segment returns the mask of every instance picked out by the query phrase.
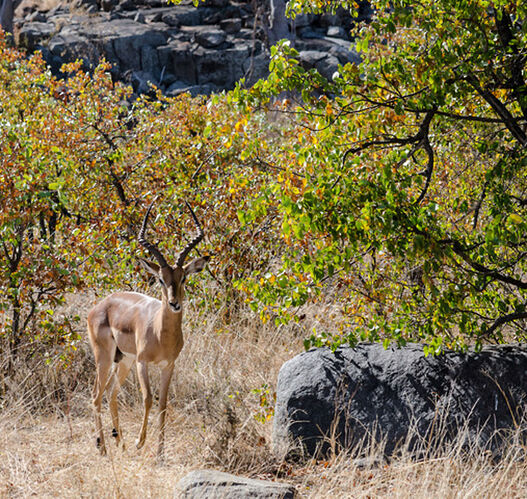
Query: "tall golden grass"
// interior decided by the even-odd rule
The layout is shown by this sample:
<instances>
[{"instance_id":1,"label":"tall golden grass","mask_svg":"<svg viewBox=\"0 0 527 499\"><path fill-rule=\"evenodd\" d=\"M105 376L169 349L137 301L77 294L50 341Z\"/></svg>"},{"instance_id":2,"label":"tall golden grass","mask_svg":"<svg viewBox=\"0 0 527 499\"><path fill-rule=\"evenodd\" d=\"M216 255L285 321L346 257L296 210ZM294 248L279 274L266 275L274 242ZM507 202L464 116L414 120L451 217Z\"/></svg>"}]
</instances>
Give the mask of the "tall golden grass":
<instances>
[{"instance_id":1,"label":"tall golden grass","mask_svg":"<svg viewBox=\"0 0 527 499\"><path fill-rule=\"evenodd\" d=\"M96 449L91 409L91 391L94 375L92 355L85 339L81 342L70 366L64 369L59 358L50 354L48 363L41 359L28 360L18 365L16 375L3 380L7 388L0 415L0 497L173 497L176 482L193 469L212 468L248 476L287 482L295 485L301 497L315 498L336 497L423 497L525 497L527 489L527 465L524 460L524 445L513 441L499 460L476 446L465 448L463 431L455 442L440 442L426 452L426 458L416 460L404 448L390 461L384 461L381 444L365 444L360 459L342 451L322 460L282 462L271 453L272 420L267 418L270 408L262 405L261 395L274 390L278 371L283 362L302 351L302 337L297 326L279 327L259 322L243 307L235 313L226 314L226 307L220 307L212 314L189 300L185 311L185 346L177 362L170 394L165 461L159 464L155 459L156 437L155 410L151 417L146 446L138 452L133 444L139 430L142 409L141 397L135 375L130 376L120 394L120 412L126 447L124 451L110 444L108 457L100 457ZM85 295L69 299L68 306L85 316L94 296ZM109 413L105 410L104 425L109 438L111 428Z\"/></svg>"}]
</instances>

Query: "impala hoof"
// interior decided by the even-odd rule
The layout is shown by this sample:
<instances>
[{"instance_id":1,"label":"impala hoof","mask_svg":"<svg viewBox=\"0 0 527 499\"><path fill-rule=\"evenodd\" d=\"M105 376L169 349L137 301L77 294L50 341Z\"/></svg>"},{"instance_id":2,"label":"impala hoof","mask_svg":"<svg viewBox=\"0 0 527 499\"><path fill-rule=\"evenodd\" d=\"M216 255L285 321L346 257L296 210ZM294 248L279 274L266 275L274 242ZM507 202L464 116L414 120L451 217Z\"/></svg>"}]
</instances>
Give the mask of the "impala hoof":
<instances>
[{"instance_id":1,"label":"impala hoof","mask_svg":"<svg viewBox=\"0 0 527 499\"><path fill-rule=\"evenodd\" d=\"M96 440L96 447L99 449L100 455L104 456L105 454L106 456L106 448L104 442L103 443L100 437L97 437Z\"/></svg>"},{"instance_id":2,"label":"impala hoof","mask_svg":"<svg viewBox=\"0 0 527 499\"><path fill-rule=\"evenodd\" d=\"M137 449L141 449L142 448L144 444L144 440L137 439L139 440L136 440L135 444Z\"/></svg>"}]
</instances>

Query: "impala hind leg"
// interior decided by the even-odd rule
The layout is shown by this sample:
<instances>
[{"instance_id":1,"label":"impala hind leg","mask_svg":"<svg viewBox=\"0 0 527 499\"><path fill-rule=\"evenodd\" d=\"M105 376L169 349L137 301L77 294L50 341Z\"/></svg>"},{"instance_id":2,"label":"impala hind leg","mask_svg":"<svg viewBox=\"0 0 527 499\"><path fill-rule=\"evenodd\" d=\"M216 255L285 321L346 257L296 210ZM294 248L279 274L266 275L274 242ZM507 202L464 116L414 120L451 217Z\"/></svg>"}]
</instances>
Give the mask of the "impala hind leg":
<instances>
[{"instance_id":1,"label":"impala hind leg","mask_svg":"<svg viewBox=\"0 0 527 499\"><path fill-rule=\"evenodd\" d=\"M101 350L99 353L100 355L96 358L97 372L93 392L93 402L95 422L97 437L96 444L102 456L106 454L106 449L102 425L101 416L102 398L106 388L112 365L112 359L110 355Z\"/></svg>"},{"instance_id":2,"label":"impala hind leg","mask_svg":"<svg viewBox=\"0 0 527 499\"><path fill-rule=\"evenodd\" d=\"M121 361L114 365L113 373L109 393L109 404L113 426L112 435L116 440L116 444L119 445L122 441L124 449L124 443L122 439L122 431L119 424L118 409L117 397L120 388L124 382L133 364L133 359L124 357Z\"/></svg>"},{"instance_id":3,"label":"impala hind leg","mask_svg":"<svg viewBox=\"0 0 527 499\"><path fill-rule=\"evenodd\" d=\"M152 397L148 375L148 367L146 362L141 362L137 361L137 369L140 386L143 395L144 411L143 421L142 424L138 439L136 441L136 446L138 450L143 447L146 437L148 418L152 403Z\"/></svg>"}]
</instances>

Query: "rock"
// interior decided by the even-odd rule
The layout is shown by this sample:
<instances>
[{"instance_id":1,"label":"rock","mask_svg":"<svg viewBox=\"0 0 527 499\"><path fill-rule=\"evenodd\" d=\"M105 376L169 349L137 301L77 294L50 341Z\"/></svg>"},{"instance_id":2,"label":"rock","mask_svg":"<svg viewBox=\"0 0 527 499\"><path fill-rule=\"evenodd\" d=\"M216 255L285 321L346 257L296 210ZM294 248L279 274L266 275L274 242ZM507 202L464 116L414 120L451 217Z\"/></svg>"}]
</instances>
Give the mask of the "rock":
<instances>
[{"instance_id":1,"label":"rock","mask_svg":"<svg viewBox=\"0 0 527 499\"><path fill-rule=\"evenodd\" d=\"M223 44L227 38L227 34L222 30L214 28L206 27L201 27L200 29L196 30L194 34L194 38L197 43L203 47L208 48L214 48L219 46Z\"/></svg>"},{"instance_id":2,"label":"rock","mask_svg":"<svg viewBox=\"0 0 527 499\"><path fill-rule=\"evenodd\" d=\"M192 97L196 97L198 95L209 95L220 90L218 87L212 84L208 83L201 85L190 85L190 87L187 83L180 81L175 81L168 87L165 93L169 96L174 97L179 95L183 93L189 93Z\"/></svg>"},{"instance_id":3,"label":"rock","mask_svg":"<svg viewBox=\"0 0 527 499\"><path fill-rule=\"evenodd\" d=\"M362 61L360 57L348 41L336 38L324 37L324 38L297 40L296 47L299 52L312 51L334 55L342 65L348 62L358 64Z\"/></svg>"},{"instance_id":4,"label":"rock","mask_svg":"<svg viewBox=\"0 0 527 499\"><path fill-rule=\"evenodd\" d=\"M257 17L254 8L258 3L248 0L208 0L195 7L192 0L183 0L179 5L170 5L164 0L63 0L51 2L42 2L38 0L24 0L17 10L16 26L19 30L20 43L30 51L40 49L54 73L63 76L60 71L61 64L81 58L85 61L85 69L90 69L103 57L112 64L112 78L121 79L125 73L148 74L166 88L181 81L181 88L194 90L232 89L240 77L245 77L248 86L268 74L269 51L266 45L268 37L262 24L253 25ZM301 34L303 29L310 38L296 41L299 51L312 51L322 53L323 57L316 61L307 53L304 63L310 67L316 67L322 74L331 77L337 64L360 61L356 53L349 50L350 42L339 38L343 31L325 26L331 20L340 23L339 16L327 18L323 23L319 15L298 16L295 24ZM137 84L138 89L145 88L144 84Z\"/></svg>"},{"instance_id":5,"label":"rock","mask_svg":"<svg viewBox=\"0 0 527 499\"><path fill-rule=\"evenodd\" d=\"M354 349L341 347L334 353L326 349L316 349L299 355L284 364L279 372L273 432L274 449L282 455L291 450L298 443L308 455L330 451L329 436L335 435L337 447L352 448L365 438L386 439L385 453L390 456L408 436L408 449L419 454L419 442L454 438L463 430L467 445L474 442L497 453L507 435L522 419L527 398L527 349L510 346L485 347L479 354L472 351L465 354L449 352L437 357L425 357L421 345L411 345L404 348L384 350L381 344L361 344Z\"/></svg>"},{"instance_id":6,"label":"rock","mask_svg":"<svg viewBox=\"0 0 527 499\"><path fill-rule=\"evenodd\" d=\"M121 0L119 3L120 10L121 9L125 11L132 11L136 9L136 4L135 6L134 0Z\"/></svg>"},{"instance_id":7,"label":"rock","mask_svg":"<svg viewBox=\"0 0 527 499\"><path fill-rule=\"evenodd\" d=\"M296 489L291 485L261 480L245 478L226 473L210 470L201 470L192 472L179 481L175 493L175 498L180 499L200 499L204 498L211 499L291 499L296 496Z\"/></svg>"},{"instance_id":8,"label":"rock","mask_svg":"<svg viewBox=\"0 0 527 499\"><path fill-rule=\"evenodd\" d=\"M115 8L117 6L118 2L118 0L101 0L101 7L104 11L108 12Z\"/></svg>"},{"instance_id":9,"label":"rock","mask_svg":"<svg viewBox=\"0 0 527 499\"><path fill-rule=\"evenodd\" d=\"M301 28L309 26L313 23L315 16L312 14L307 14L301 13L303 14L299 14L294 18L294 22L296 29Z\"/></svg>"},{"instance_id":10,"label":"rock","mask_svg":"<svg viewBox=\"0 0 527 499\"><path fill-rule=\"evenodd\" d=\"M269 65L269 58L267 52L262 52L256 55L251 59L250 57L246 62L246 66L244 76L246 79L246 85L250 86L257 82L259 79L266 78L269 73L268 69Z\"/></svg>"},{"instance_id":11,"label":"rock","mask_svg":"<svg viewBox=\"0 0 527 499\"><path fill-rule=\"evenodd\" d=\"M327 30L327 35L328 37L332 37L346 39L348 35L346 31L343 27L339 26L329 26Z\"/></svg>"},{"instance_id":12,"label":"rock","mask_svg":"<svg viewBox=\"0 0 527 499\"><path fill-rule=\"evenodd\" d=\"M229 0L205 0L204 3L204 5L208 6L219 7L225 7L229 4Z\"/></svg>"},{"instance_id":13,"label":"rock","mask_svg":"<svg viewBox=\"0 0 527 499\"><path fill-rule=\"evenodd\" d=\"M32 14L26 17L26 21L30 23L38 22L40 23L44 23L48 22L46 17L42 12L38 11L34 11Z\"/></svg>"},{"instance_id":14,"label":"rock","mask_svg":"<svg viewBox=\"0 0 527 499\"><path fill-rule=\"evenodd\" d=\"M201 22L201 15L200 11L192 6L178 6L177 14L179 21L182 25L193 26L198 26Z\"/></svg>"},{"instance_id":15,"label":"rock","mask_svg":"<svg viewBox=\"0 0 527 499\"><path fill-rule=\"evenodd\" d=\"M306 27L297 28L297 35L299 38L308 39L312 39L323 38L324 34L325 34L323 30L318 28L314 28L311 26L304 26Z\"/></svg>"},{"instance_id":16,"label":"rock","mask_svg":"<svg viewBox=\"0 0 527 499\"><path fill-rule=\"evenodd\" d=\"M310 50L299 52L299 60L306 69L316 68L320 74L329 80L331 80L333 75L338 69L339 62L338 58L330 54L318 51Z\"/></svg>"},{"instance_id":17,"label":"rock","mask_svg":"<svg viewBox=\"0 0 527 499\"><path fill-rule=\"evenodd\" d=\"M219 25L221 29L227 33L232 34L239 32L242 26L242 20L239 18L227 18L229 19L224 19L219 22Z\"/></svg>"},{"instance_id":18,"label":"rock","mask_svg":"<svg viewBox=\"0 0 527 499\"><path fill-rule=\"evenodd\" d=\"M237 81L244 76L250 65L250 46L247 44L240 44L236 47L220 51L216 50L210 50L199 47L193 54L193 58L196 64L196 72L198 83L202 84L209 82L219 86L224 85L231 89Z\"/></svg>"},{"instance_id":19,"label":"rock","mask_svg":"<svg viewBox=\"0 0 527 499\"><path fill-rule=\"evenodd\" d=\"M334 56L328 53L328 56L316 64L316 68L320 74L330 81L332 80L333 76L338 70L339 60Z\"/></svg>"},{"instance_id":20,"label":"rock","mask_svg":"<svg viewBox=\"0 0 527 499\"><path fill-rule=\"evenodd\" d=\"M174 75L175 79L183 81L188 85L194 85L198 83L196 63L191 50L191 44L188 42L183 42L176 40L169 44L157 47L157 52L161 67L165 68L166 72Z\"/></svg>"},{"instance_id":21,"label":"rock","mask_svg":"<svg viewBox=\"0 0 527 499\"><path fill-rule=\"evenodd\" d=\"M199 10L191 6L184 5L168 6L165 3L163 7L159 7L140 10L133 10L129 15L132 19L136 12L141 12L145 17L146 22L154 23L163 22L171 27L179 27L180 25L193 26L201 24L201 16Z\"/></svg>"},{"instance_id":22,"label":"rock","mask_svg":"<svg viewBox=\"0 0 527 499\"><path fill-rule=\"evenodd\" d=\"M362 59L355 49L351 47L345 48L338 45L333 45L329 50L329 54L333 55L339 60L340 64L353 63L359 65L362 61Z\"/></svg>"},{"instance_id":23,"label":"rock","mask_svg":"<svg viewBox=\"0 0 527 499\"><path fill-rule=\"evenodd\" d=\"M153 64L159 65L157 58L157 52L150 49L166 44L168 34L161 28L154 24L141 24L128 19L117 19L96 23L86 24L79 31L86 39L91 41L95 47L102 46L104 54L113 62L118 64L122 71L129 70L150 72ZM152 58L157 59L152 62Z\"/></svg>"},{"instance_id":24,"label":"rock","mask_svg":"<svg viewBox=\"0 0 527 499\"><path fill-rule=\"evenodd\" d=\"M53 24L46 22L31 22L26 24L19 30L19 36L20 44L29 51L34 50L36 46L41 40L49 38L55 30L55 26Z\"/></svg>"},{"instance_id":25,"label":"rock","mask_svg":"<svg viewBox=\"0 0 527 499\"><path fill-rule=\"evenodd\" d=\"M159 12L159 18L158 20L163 22L167 24L169 26L175 27L179 27L181 24L179 17L176 13L172 12L167 12L163 14ZM154 20L153 18L152 21Z\"/></svg>"},{"instance_id":26,"label":"rock","mask_svg":"<svg viewBox=\"0 0 527 499\"><path fill-rule=\"evenodd\" d=\"M144 14L142 12L138 11L135 15L133 20L137 23L141 23L143 24L146 22Z\"/></svg>"},{"instance_id":27,"label":"rock","mask_svg":"<svg viewBox=\"0 0 527 499\"><path fill-rule=\"evenodd\" d=\"M165 4L166 6L166 0L143 0L143 3L145 6L153 8L160 7Z\"/></svg>"},{"instance_id":28,"label":"rock","mask_svg":"<svg viewBox=\"0 0 527 499\"><path fill-rule=\"evenodd\" d=\"M64 61L72 61L78 58L83 58L85 62L93 61L97 61L101 55L89 41L84 37L80 35L74 30L62 30L60 34L54 36L49 42L47 46L52 56L59 58Z\"/></svg>"},{"instance_id":29,"label":"rock","mask_svg":"<svg viewBox=\"0 0 527 499\"><path fill-rule=\"evenodd\" d=\"M75 9L84 9L87 11L91 10L90 9L94 12L98 10L98 7L97 0L75 0L72 4L72 8Z\"/></svg>"},{"instance_id":30,"label":"rock","mask_svg":"<svg viewBox=\"0 0 527 499\"><path fill-rule=\"evenodd\" d=\"M317 63L323 60L327 57L327 53L319 51L313 50L307 50L299 52L299 58L303 65L307 69L311 69L316 67Z\"/></svg>"},{"instance_id":31,"label":"rock","mask_svg":"<svg viewBox=\"0 0 527 499\"><path fill-rule=\"evenodd\" d=\"M152 92L151 84L156 85L155 79L153 75L147 72L139 71L134 71L130 73L129 79L133 89L136 94L147 94Z\"/></svg>"},{"instance_id":32,"label":"rock","mask_svg":"<svg viewBox=\"0 0 527 499\"><path fill-rule=\"evenodd\" d=\"M150 14L147 16L145 16L146 22L155 22L153 23L163 22L163 16L162 12L155 12L157 13ZM178 25L176 22L175 26L177 27ZM168 21L167 24L169 24Z\"/></svg>"}]
</instances>

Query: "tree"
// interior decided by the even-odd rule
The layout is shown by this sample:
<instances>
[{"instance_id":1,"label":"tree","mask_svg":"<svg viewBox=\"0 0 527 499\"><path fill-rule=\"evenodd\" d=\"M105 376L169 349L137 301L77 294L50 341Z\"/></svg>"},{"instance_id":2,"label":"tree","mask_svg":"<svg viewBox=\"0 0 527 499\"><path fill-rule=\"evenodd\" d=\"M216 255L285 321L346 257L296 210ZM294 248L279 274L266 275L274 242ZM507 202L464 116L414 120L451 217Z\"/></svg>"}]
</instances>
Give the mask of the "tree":
<instances>
[{"instance_id":1,"label":"tree","mask_svg":"<svg viewBox=\"0 0 527 499\"><path fill-rule=\"evenodd\" d=\"M108 64L103 61L90 73L83 71L81 61L65 65L61 69L68 77L62 80L54 78L39 52L29 57L13 48L0 35L0 141L2 153L0 157L0 349L2 353L0 377L0 399L2 395L1 374L12 375L17 362L73 347L85 325L75 325L74 318L56 312L69 292L87 289L139 289L144 286L138 266L137 235L146 205L158 195L155 231L168 255L182 244L193 230L184 214L184 201L188 201L199 216L206 235L203 247L214 253L212 287L201 290L213 307L219 299L236 302L232 281L243 277L269 260L275 247L272 220L262 229L265 214L254 216L255 228L239 226L238 211L258 195L267 177L258 164L249 164L242 159L240 133L252 134L261 124L250 123L222 96L209 103L186 94L175 99L163 97L158 91L155 99L143 98L128 103L131 89L112 81ZM262 248L257 259L252 253L253 245Z\"/></svg>"},{"instance_id":2,"label":"tree","mask_svg":"<svg viewBox=\"0 0 527 499\"><path fill-rule=\"evenodd\" d=\"M21 0L0 0L0 25L5 33L13 34L13 23L14 13L16 9L21 2Z\"/></svg>"},{"instance_id":3,"label":"tree","mask_svg":"<svg viewBox=\"0 0 527 499\"><path fill-rule=\"evenodd\" d=\"M527 5L520 1L501 0L397 2L371 1L376 14L370 24L358 25L354 34L356 47L364 61L358 66L347 64L329 82L314 70L305 70L298 62L296 51L284 42L273 49L270 77L249 91L236 90L235 97L250 116L258 109L276 107L275 97L285 91L296 92L297 103L281 109L304 128L295 145L275 155L274 162L282 166L282 172L268 187L268 206L278 205L283 237L289 247L278 269L261 282L257 278L245 288L277 313L285 306L300 306L329 284L341 310L341 331L328 342L356 342L359 338L401 343L415 339L426 341L429 351L440 352L444 347L465 348L467 344L525 338L527 275L527 87L524 80L527 56ZM342 7L353 10L355 2L291 0L288 7L291 16L302 10L317 13ZM325 344L324 335L314 335L307 344Z\"/></svg>"}]
</instances>

